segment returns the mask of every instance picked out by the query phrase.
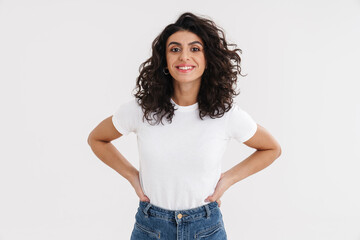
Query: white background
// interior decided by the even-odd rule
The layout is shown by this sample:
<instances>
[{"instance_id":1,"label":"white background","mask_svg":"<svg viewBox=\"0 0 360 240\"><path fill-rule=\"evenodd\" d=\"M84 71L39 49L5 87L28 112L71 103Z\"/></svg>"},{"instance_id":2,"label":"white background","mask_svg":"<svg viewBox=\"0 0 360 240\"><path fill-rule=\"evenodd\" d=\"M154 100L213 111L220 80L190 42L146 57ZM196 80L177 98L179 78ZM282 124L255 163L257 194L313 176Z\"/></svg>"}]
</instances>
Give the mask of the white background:
<instances>
[{"instance_id":1,"label":"white background","mask_svg":"<svg viewBox=\"0 0 360 240\"><path fill-rule=\"evenodd\" d=\"M184 10L208 17L224 29L229 43L235 43L243 50L241 66L246 77L239 76L239 87L241 94L235 99L258 123L266 128L281 144L282 154L272 165L232 186L223 194L221 209L229 240L360 240L360 234L360 153L359 59L360 55L360 1L333 1L335 0L301 1L184 1L98 1L92 0L16 1L0 1L0 102L1 106L0 143L0 240L129 239L134 224L139 198L128 181L97 158L87 143L88 134L105 118L111 116L121 103L131 98L139 66L151 55L151 43L167 24L173 23ZM249 156L254 150L231 139L223 159L223 172ZM136 135L132 134L112 142L137 169L138 161Z\"/></svg>"}]
</instances>

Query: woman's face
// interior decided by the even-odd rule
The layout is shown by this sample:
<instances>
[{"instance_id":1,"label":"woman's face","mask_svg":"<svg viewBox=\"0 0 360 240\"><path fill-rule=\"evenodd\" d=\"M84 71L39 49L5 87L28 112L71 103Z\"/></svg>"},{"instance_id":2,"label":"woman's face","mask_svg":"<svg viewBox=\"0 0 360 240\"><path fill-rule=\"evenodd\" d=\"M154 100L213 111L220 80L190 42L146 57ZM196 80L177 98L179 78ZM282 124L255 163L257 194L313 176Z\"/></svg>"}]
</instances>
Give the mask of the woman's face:
<instances>
[{"instance_id":1,"label":"woman's face","mask_svg":"<svg viewBox=\"0 0 360 240\"><path fill-rule=\"evenodd\" d=\"M177 81L182 82L201 81L201 76L203 75L206 65L206 61L204 51L204 44L202 40L195 34L191 32L187 31L178 31L173 34L167 39L166 46L166 54L167 66L172 77Z\"/></svg>"}]
</instances>

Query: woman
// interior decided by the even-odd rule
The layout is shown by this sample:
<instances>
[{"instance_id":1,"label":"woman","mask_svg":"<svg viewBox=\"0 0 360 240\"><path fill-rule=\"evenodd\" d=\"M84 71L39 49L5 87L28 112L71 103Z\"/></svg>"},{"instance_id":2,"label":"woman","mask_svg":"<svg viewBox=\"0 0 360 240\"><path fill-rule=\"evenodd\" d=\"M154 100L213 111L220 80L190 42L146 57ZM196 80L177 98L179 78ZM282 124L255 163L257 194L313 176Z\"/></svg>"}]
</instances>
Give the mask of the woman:
<instances>
[{"instance_id":1,"label":"woman","mask_svg":"<svg viewBox=\"0 0 360 240\"><path fill-rule=\"evenodd\" d=\"M134 188L139 198L139 207L135 217L135 223L131 236L131 240L150 239L191 239L202 238L219 240L227 238L220 208L221 203L220 198L230 186L270 165L281 153L280 145L268 131L254 121L250 115L233 102L233 97L239 94L235 91L237 75L241 74L239 49L229 50L223 31L211 20L186 12L180 16L176 22L167 26L152 43L152 56L142 64L140 74L137 80L135 98L120 105L115 113L100 123L91 133L88 141L94 152L100 159L128 180ZM221 158L228 142L232 138L257 150L249 157L226 172L221 173ZM137 133L140 163L138 172L110 142L131 132ZM162 122L164 116L167 121Z\"/></svg>"}]
</instances>

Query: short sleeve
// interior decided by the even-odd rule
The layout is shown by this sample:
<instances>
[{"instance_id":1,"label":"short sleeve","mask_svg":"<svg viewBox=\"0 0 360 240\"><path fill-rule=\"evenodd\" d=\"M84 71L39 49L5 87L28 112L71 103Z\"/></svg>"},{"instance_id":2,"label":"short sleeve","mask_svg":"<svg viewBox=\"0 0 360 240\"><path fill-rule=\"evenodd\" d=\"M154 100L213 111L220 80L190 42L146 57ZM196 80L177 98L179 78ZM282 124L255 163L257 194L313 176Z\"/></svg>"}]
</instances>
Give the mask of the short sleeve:
<instances>
[{"instance_id":1,"label":"short sleeve","mask_svg":"<svg viewBox=\"0 0 360 240\"><path fill-rule=\"evenodd\" d=\"M119 132L123 135L127 135L131 132L132 132L136 133L137 131L139 120L139 114L138 114L140 106L138 104L135 98L133 99L125 102L120 105L114 113L112 117L112 121L114 126L117 130Z\"/></svg>"},{"instance_id":2,"label":"short sleeve","mask_svg":"<svg viewBox=\"0 0 360 240\"><path fill-rule=\"evenodd\" d=\"M229 112L227 123L227 132L228 136L231 140L231 138L238 140L237 141L242 143L250 139L255 133L257 129L257 124L252 117L235 103L234 103L230 111Z\"/></svg>"}]
</instances>

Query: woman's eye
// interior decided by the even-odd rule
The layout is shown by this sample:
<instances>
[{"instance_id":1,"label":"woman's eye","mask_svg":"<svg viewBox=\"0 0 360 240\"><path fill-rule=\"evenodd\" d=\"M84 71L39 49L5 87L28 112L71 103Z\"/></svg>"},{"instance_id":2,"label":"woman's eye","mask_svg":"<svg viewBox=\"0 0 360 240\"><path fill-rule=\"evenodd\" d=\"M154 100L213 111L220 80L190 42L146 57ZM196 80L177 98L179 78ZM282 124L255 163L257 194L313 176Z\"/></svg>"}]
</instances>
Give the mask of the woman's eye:
<instances>
[{"instance_id":1,"label":"woman's eye","mask_svg":"<svg viewBox=\"0 0 360 240\"><path fill-rule=\"evenodd\" d=\"M179 52L177 51L173 51L177 49L179 50L179 48L173 48L169 51L175 52Z\"/></svg>"},{"instance_id":2,"label":"woman's eye","mask_svg":"<svg viewBox=\"0 0 360 240\"><path fill-rule=\"evenodd\" d=\"M192 48L193 49L198 49L195 51L200 51L200 49L196 47Z\"/></svg>"}]
</instances>

